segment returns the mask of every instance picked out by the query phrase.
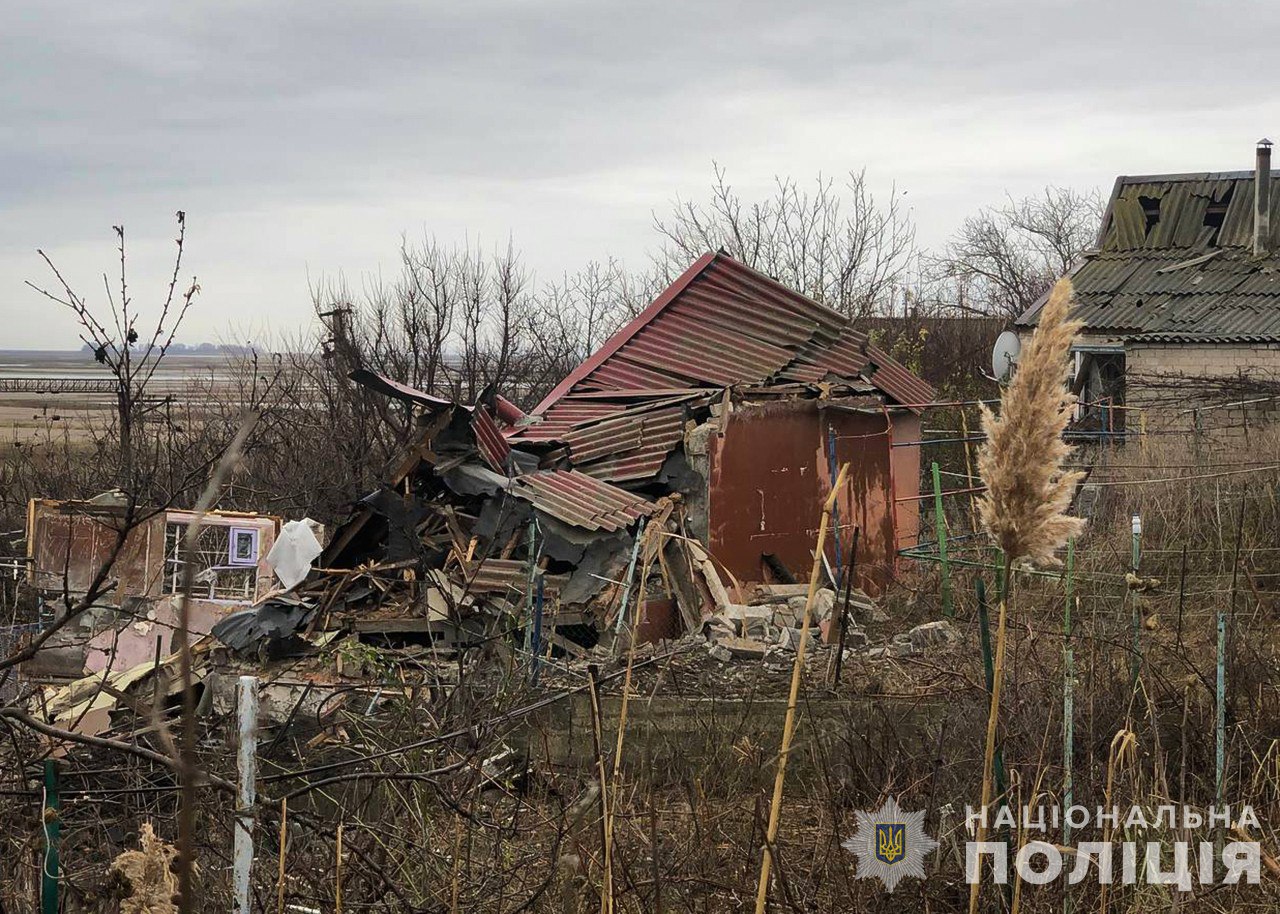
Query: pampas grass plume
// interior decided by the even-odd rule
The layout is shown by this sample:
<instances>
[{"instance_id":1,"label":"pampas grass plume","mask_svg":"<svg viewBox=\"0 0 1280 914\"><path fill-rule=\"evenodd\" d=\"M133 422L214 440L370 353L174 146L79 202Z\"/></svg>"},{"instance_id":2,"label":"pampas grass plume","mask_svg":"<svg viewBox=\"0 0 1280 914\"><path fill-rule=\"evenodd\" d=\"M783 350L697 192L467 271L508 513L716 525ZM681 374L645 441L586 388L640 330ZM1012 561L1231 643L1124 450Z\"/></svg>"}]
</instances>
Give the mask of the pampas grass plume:
<instances>
[{"instance_id":1,"label":"pampas grass plume","mask_svg":"<svg viewBox=\"0 0 1280 914\"><path fill-rule=\"evenodd\" d=\"M1063 463L1072 451L1061 438L1077 398L1067 389L1066 379L1071 343L1082 324L1067 320L1073 294L1070 279L1056 282L1010 384L1003 392L999 416L982 406L982 427L987 439L978 459L979 471L987 490L979 504L981 523L1000 545L1008 563L1023 561L1044 565L1061 564L1053 553L1082 530L1085 520L1065 514L1082 473L1063 470Z\"/></svg>"}]
</instances>

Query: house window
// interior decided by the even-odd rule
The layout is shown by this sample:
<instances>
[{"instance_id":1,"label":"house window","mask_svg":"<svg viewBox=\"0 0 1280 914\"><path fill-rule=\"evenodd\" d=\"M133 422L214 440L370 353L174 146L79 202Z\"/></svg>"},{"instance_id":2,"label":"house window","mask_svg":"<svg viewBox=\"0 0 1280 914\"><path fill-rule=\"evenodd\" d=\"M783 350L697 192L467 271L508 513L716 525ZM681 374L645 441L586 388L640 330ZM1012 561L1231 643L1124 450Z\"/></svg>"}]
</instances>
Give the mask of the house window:
<instances>
[{"instance_id":1,"label":"house window","mask_svg":"<svg viewBox=\"0 0 1280 914\"><path fill-rule=\"evenodd\" d=\"M1121 350L1099 350L1076 351L1076 378L1073 386L1078 397L1077 417L1072 427L1072 433L1082 437L1100 438L1123 437L1126 423L1125 394L1125 353Z\"/></svg>"},{"instance_id":2,"label":"house window","mask_svg":"<svg viewBox=\"0 0 1280 914\"><path fill-rule=\"evenodd\" d=\"M206 600L248 602L256 598L259 544L259 531L253 528L210 525L200 528L194 553L193 597ZM168 594L181 593L186 565L184 559L184 541L187 523L168 523L165 532L166 565L162 592Z\"/></svg>"},{"instance_id":3,"label":"house window","mask_svg":"<svg viewBox=\"0 0 1280 914\"><path fill-rule=\"evenodd\" d=\"M235 566L256 565L258 560L258 531L253 528L246 528L232 527L230 530L228 563Z\"/></svg>"}]
</instances>

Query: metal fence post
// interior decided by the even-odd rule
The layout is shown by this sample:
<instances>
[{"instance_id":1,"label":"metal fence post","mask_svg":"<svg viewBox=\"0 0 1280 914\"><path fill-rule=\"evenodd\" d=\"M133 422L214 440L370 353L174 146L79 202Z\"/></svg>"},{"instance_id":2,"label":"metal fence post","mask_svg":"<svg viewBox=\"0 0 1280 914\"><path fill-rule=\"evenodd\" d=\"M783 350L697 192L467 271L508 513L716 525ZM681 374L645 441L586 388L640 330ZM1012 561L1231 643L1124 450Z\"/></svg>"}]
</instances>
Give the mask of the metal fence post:
<instances>
[{"instance_id":1,"label":"metal fence post","mask_svg":"<svg viewBox=\"0 0 1280 914\"><path fill-rule=\"evenodd\" d=\"M258 720L258 680L252 676L240 676L238 684L238 735L237 764L239 773L234 831L233 868L233 882L236 914L250 914L251 893L250 880L254 851L252 834L256 796Z\"/></svg>"}]
</instances>

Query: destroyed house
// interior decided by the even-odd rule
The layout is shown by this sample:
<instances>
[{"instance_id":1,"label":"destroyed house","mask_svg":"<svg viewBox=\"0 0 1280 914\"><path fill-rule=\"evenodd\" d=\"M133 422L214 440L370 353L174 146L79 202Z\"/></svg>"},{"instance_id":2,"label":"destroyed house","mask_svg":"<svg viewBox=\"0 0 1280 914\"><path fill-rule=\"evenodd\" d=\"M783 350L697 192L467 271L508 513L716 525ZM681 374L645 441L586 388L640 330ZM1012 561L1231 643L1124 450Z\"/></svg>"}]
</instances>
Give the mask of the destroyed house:
<instances>
[{"instance_id":1,"label":"destroyed house","mask_svg":"<svg viewBox=\"0 0 1280 914\"><path fill-rule=\"evenodd\" d=\"M857 541L857 582L871 592L882 588L893 574L897 551L916 542L919 449L894 445L920 440L919 409L933 398L932 388L879 349L847 318L718 252L704 256L525 415L497 396L471 406L452 404L364 371L352 377L420 409L421 439L333 537L322 560L326 568L358 571L340 581L341 594L317 598L358 632L398 644L426 632L434 642L478 634L477 608L520 616L535 603L547 614L547 636L589 645L616 625L629 600L645 599L636 616L646 637L673 637L742 598L749 585L808 578L821 508L838 465L850 463L848 482L837 498L838 543L827 558L829 587ZM366 579L391 570L406 585L393 592Z\"/></svg>"},{"instance_id":2,"label":"destroyed house","mask_svg":"<svg viewBox=\"0 0 1280 914\"><path fill-rule=\"evenodd\" d=\"M1258 144L1254 171L1118 177L1106 208L1097 243L1069 272L1077 300L1071 316L1084 324L1076 352L1075 388L1082 401L1076 430L1117 438L1138 433L1140 424L1172 429L1237 424L1275 409L1280 382L1280 219L1272 218L1280 191L1272 173L1270 142ZM1037 321L1044 298L1015 320L1015 328L1025 341Z\"/></svg>"}]
</instances>

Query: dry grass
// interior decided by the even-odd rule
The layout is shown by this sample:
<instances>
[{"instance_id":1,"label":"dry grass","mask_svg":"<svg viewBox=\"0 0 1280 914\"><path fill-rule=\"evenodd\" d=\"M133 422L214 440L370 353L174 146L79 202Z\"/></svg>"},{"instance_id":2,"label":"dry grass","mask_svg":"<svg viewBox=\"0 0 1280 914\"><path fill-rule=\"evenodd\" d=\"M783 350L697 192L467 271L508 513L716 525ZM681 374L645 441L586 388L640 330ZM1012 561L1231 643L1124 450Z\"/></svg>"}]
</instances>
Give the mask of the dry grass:
<instances>
[{"instance_id":1,"label":"dry grass","mask_svg":"<svg viewBox=\"0 0 1280 914\"><path fill-rule=\"evenodd\" d=\"M131 850L118 855L111 868L127 880L130 894L121 900L120 914L176 914L178 908L172 903L177 887L176 878L170 867L177 851L158 838L149 822L143 822L140 832L141 850Z\"/></svg>"}]
</instances>

